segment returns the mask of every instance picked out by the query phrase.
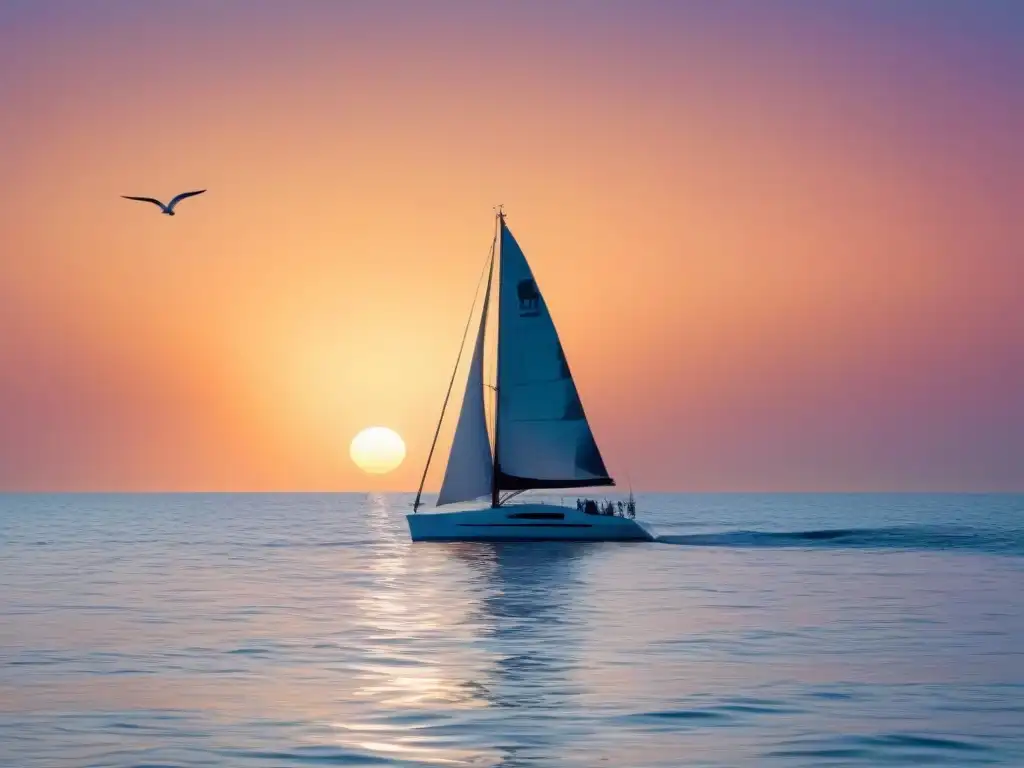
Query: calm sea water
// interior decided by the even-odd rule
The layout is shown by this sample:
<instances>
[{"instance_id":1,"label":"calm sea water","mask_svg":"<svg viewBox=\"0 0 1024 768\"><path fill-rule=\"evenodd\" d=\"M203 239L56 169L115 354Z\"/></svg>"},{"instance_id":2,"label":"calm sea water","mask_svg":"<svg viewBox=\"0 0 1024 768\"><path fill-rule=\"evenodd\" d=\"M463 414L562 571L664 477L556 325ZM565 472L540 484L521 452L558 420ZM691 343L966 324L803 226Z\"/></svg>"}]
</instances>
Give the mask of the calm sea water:
<instances>
[{"instance_id":1,"label":"calm sea water","mask_svg":"<svg viewBox=\"0 0 1024 768\"><path fill-rule=\"evenodd\" d=\"M781 766L1024 765L1024 496L810 495L640 495L640 512L665 536L660 544L410 544L404 518L407 496L279 495L0 496L0 765L21 768L104 766L615 766Z\"/></svg>"}]
</instances>

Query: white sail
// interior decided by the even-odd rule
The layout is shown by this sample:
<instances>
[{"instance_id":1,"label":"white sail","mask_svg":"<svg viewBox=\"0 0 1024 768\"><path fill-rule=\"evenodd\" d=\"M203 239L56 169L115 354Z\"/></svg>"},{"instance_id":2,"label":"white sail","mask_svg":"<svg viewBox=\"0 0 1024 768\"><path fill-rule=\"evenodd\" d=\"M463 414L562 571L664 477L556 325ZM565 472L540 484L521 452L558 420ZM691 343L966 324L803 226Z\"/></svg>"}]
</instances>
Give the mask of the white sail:
<instances>
[{"instance_id":1,"label":"white sail","mask_svg":"<svg viewBox=\"0 0 1024 768\"><path fill-rule=\"evenodd\" d=\"M484 398L483 362L486 324L493 271L492 261L492 273L488 278L474 352L470 366L460 413L437 503L437 507L490 495L492 491L493 461L487 427Z\"/></svg>"},{"instance_id":2,"label":"white sail","mask_svg":"<svg viewBox=\"0 0 1024 768\"><path fill-rule=\"evenodd\" d=\"M500 304L498 354L498 398L497 455L498 487L503 490L578 487L615 484L608 474L589 425L552 319L523 252L502 221L501 233Z\"/></svg>"}]
</instances>

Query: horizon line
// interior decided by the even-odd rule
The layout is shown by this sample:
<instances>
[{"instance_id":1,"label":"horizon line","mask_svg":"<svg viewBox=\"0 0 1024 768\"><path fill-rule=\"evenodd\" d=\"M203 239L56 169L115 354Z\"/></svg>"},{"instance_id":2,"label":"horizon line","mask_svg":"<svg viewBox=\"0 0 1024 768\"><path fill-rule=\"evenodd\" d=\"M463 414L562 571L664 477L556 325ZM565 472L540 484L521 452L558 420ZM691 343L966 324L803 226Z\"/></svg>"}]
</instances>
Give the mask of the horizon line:
<instances>
[{"instance_id":1,"label":"horizon line","mask_svg":"<svg viewBox=\"0 0 1024 768\"><path fill-rule=\"evenodd\" d=\"M93 495L97 496L164 495L415 495L417 490L333 490L329 489L313 490L90 490L24 490L0 489L0 496L77 496ZM881 495L1024 495L1024 488L1018 489L963 490L886 490L882 489L864 490L642 490L633 489L633 494L658 495ZM567 497L574 496L581 498L603 496L628 495L629 491L613 491L600 494L563 494L548 492L539 495ZM437 495L437 490L423 493Z\"/></svg>"}]
</instances>

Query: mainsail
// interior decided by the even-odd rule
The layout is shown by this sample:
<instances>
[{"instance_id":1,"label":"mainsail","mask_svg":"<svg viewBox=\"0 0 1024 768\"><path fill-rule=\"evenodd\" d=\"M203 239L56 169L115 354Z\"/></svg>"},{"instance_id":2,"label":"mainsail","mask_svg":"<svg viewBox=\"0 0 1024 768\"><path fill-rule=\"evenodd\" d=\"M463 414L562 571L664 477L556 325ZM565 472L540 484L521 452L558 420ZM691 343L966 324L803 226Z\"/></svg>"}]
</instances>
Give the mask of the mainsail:
<instances>
[{"instance_id":1,"label":"mainsail","mask_svg":"<svg viewBox=\"0 0 1024 768\"><path fill-rule=\"evenodd\" d=\"M498 490L519 491L536 488L566 488L615 484L607 471L588 422L554 324L524 254L501 216L497 377L498 397L495 458Z\"/></svg>"},{"instance_id":2,"label":"mainsail","mask_svg":"<svg viewBox=\"0 0 1024 768\"><path fill-rule=\"evenodd\" d=\"M484 398L483 362L486 324L493 273L493 259L488 277L474 352L470 366L460 413L437 503L437 506L469 500L492 494L493 461L487 427Z\"/></svg>"}]
</instances>

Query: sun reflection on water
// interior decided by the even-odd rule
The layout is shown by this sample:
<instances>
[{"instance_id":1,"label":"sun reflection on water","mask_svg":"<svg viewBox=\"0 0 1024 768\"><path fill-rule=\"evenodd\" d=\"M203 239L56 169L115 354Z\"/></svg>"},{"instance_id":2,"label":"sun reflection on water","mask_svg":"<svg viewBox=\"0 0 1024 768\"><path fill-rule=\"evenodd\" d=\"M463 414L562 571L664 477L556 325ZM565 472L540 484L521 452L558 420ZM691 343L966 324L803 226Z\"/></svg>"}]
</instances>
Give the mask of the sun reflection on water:
<instances>
[{"instance_id":1,"label":"sun reflection on water","mask_svg":"<svg viewBox=\"0 0 1024 768\"><path fill-rule=\"evenodd\" d=\"M393 758L437 764L508 765L524 753L492 748L492 744L515 743L512 733L529 733L537 748L543 745L544 729L535 722L538 708L556 714L574 690L573 637L582 627L573 616L572 597L579 584L578 565L589 549L575 544L533 545L464 544L412 545L405 533L403 511L391 508L387 497L371 497L367 520L377 540L366 563L371 588L355 602L358 614L352 618L367 646L362 651L367 661L356 668L355 696L373 701L375 708L393 713L386 717L331 723L334 744ZM451 729L461 723L489 733L489 743L476 749L455 748Z\"/></svg>"},{"instance_id":2,"label":"sun reflection on water","mask_svg":"<svg viewBox=\"0 0 1024 768\"><path fill-rule=\"evenodd\" d=\"M388 758L433 764L494 765L500 758L488 748L472 749L454 746L452 737L434 734L437 725L451 721L454 712L479 710L489 706L478 681L484 673L486 658L474 646L476 628L473 615L475 596L465 568L437 548L413 548L404 531L403 510L392 508L385 496L371 496L367 515L375 540L365 566L369 577L369 588L355 601L356 613L351 620L365 646L361 652L366 661L355 668L357 680L353 696L373 701L372 710L389 712L386 716L331 722L333 743Z\"/></svg>"}]
</instances>

